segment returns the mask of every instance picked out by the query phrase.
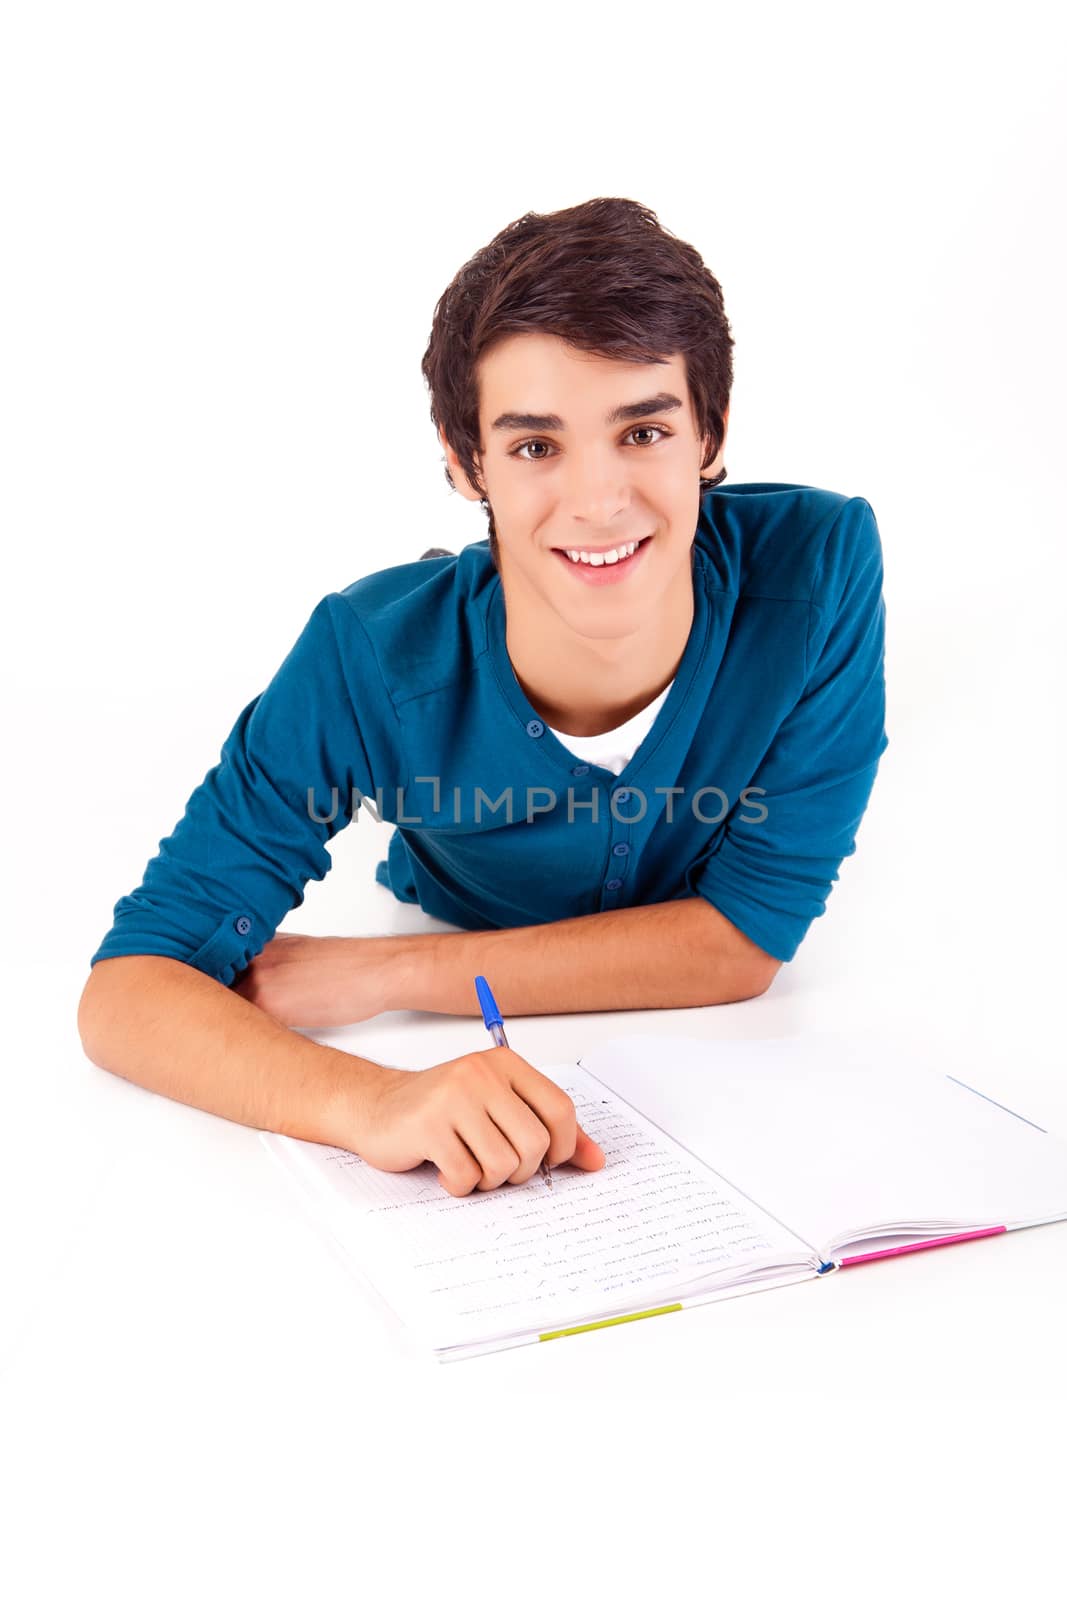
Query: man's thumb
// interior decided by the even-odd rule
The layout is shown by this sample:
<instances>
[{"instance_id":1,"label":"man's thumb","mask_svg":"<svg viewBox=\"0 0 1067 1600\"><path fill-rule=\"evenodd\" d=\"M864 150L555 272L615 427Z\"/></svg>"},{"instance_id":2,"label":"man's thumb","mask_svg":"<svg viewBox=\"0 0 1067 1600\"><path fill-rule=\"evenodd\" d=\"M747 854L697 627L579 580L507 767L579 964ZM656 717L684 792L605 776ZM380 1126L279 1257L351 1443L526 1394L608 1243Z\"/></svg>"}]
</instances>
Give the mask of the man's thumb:
<instances>
[{"instance_id":1,"label":"man's thumb","mask_svg":"<svg viewBox=\"0 0 1067 1600\"><path fill-rule=\"evenodd\" d=\"M577 1128L576 1146L571 1161L573 1165L588 1171L598 1170L604 1166L606 1157L602 1148L586 1134L579 1124Z\"/></svg>"}]
</instances>

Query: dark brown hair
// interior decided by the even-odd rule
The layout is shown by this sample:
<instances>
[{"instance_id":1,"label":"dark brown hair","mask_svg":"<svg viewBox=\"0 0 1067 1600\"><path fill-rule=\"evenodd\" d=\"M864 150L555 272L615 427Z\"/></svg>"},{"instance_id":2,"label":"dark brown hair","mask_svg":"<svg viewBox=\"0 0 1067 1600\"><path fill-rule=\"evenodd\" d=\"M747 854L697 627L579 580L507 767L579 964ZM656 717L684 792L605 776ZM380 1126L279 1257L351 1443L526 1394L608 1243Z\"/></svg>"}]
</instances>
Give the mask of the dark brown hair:
<instances>
[{"instance_id":1,"label":"dark brown hair","mask_svg":"<svg viewBox=\"0 0 1067 1600\"><path fill-rule=\"evenodd\" d=\"M480 451L477 363L497 341L512 334L535 331L555 334L576 349L609 358L650 362L677 354L685 356L691 400L699 434L710 439L702 471L715 459L725 436L724 414L733 384L732 340L720 286L695 249L663 228L649 208L626 198L596 198L549 214L527 213L504 228L460 269L438 302L421 368L430 392L432 421L443 430L473 486L484 491L476 468ZM490 551L497 562L496 534L488 500ZM451 488L456 486L446 463L445 476Z\"/></svg>"}]
</instances>

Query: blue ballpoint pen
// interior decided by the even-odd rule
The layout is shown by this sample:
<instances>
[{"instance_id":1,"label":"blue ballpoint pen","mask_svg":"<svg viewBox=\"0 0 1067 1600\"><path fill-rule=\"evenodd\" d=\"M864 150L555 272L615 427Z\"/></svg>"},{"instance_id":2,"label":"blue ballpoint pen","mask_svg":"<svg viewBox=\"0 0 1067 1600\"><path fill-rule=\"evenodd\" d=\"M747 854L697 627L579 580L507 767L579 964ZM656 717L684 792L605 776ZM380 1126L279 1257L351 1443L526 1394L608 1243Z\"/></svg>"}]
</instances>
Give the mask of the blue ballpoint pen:
<instances>
[{"instance_id":1,"label":"blue ballpoint pen","mask_svg":"<svg viewBox=\"0 0 1067 1600\"><path fill-rule=\"evenodd\" d=\"M488 983L484 977L479 976L475 978L476 991L485 1024L493 1039L495 1045L509 1048L505 1034L499 1009ZM546 1155L542 1161L539 1170L549 1188L553 1187Z\"/></svg>"}]
</instances>

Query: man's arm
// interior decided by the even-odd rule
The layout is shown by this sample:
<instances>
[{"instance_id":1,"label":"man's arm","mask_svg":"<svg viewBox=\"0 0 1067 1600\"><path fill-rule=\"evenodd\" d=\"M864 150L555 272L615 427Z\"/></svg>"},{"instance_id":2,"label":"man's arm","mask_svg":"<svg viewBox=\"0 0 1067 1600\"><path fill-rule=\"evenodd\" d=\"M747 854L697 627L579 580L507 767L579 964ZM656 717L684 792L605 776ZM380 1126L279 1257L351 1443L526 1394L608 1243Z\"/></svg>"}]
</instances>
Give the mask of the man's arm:
<instances>
[{"instance_id":1,"label":"man's arm","mask_svg":"<svg viewBox=\"0 0 1067 1600\"><path fill-rule=\"evenodd\" d=\"M529 1180L545 1158L554 1166L566 1162L591 1171L604 1166L604 1152L578 1125L572 1100L514 1051L488 1046L414 1073L386 1067L303 1038L200 971L170 958L150 955L101 959L92 970L80 1001L78 1026L86 1053L95 1064L153 1091L246 1125L352 1150L383 1171L406 1171L433 1160L444 1188L455 1196Z\"/></svg>"},{"instance_id":2,"label":"man's arm","mask_svg":"<svg viewBox=\"0 0 1067 1600\"><path fill-rule=\"evenodd\" d=\"M479 973L488 977L502 1010L513 1015L562 1014L569 1012L697 1007L754 998L767 990L782 962L755 944L702 895L690 898L512 929L456 933L374 937L277 935L237 978L232 991L289 1028L343 1027L391 1010L424 1010L464 1016L480 1015L472 979Z\"/></svg>"},{"instance_id":3,"label":"man's arm","mask_svg":"<svg viewBox=\"0 0 1067 1600\"><path fill-rule=\"evenodd\" d=\"M764 816L756 826L735 809L725 820L722 839L687 878L687 886L762 943L792 960L814 919L822 915L843 861L855 852L857 833L868 804L882 754L886 751L885 620L880 536L869 502L855 496L839 511L827 535L814 575L803 693L781 723L750 782L750 792L759 795Z\"/></svg>"},{"instance_id":4,"label":"man's arm","mask_svg":"<svg viewBox=\"0 0 1067 1600\"><path fill-rule=\"evenodd\" d=\"M755 945L702 896L687 899L603 912L541 925L513 929L394 937L388 940L386 987L390 1006L468 1016L479 1014L473 979L477 973L487 976L504 1016L695 1007L750 999L765 992L782 963Z\"/></svg>"},{"instance_id":5,"label":"man's arm","mask_svg":"<svg viewBox=\"0 0 1067 1600\"><path fill-rule=\"evenodd\" d=\"M93 967L79 1004L78 1027L85 1053L94 1064L154 1092L252 1128L271 1130L311 1142L338 1143L341 1126L353 1127L351 1108L384 1071L378 1064L313 1042L248 1004L216 980L179 961L151 954L102 959Z\"/></svg>"}]
</instances>

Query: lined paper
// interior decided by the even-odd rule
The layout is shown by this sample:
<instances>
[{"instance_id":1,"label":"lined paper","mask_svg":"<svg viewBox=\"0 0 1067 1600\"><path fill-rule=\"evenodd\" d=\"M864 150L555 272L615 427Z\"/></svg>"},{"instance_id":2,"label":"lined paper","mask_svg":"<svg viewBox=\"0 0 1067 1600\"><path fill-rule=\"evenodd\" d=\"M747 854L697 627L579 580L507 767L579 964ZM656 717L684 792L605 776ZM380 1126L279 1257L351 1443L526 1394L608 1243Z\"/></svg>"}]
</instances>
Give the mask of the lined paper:
<instances>
[{"instance_id":1,"label":"lined paper","mask_svg":"<svg viewBox=\"0 0 1067 1600\"><path fill-rule=\"evenodd\" d=\"M579 1123L606 1152L605 1168L590 1174L568 1166L553 1169L551 1190L537 1174L527 1182L454 1198L445 1191L431 1162L405 1175L380 1172L350 1151L263 1134L274 1154L321 1199L327 1224L405 1323L439 1348L494 1338L515 1330L543 1329L662 1299L697 1279L707 1284L785 1266L814 1265L810 1248L608 1089L574 1066L551 1072L574 1102Z\"/></svg>"}]
</instances>

